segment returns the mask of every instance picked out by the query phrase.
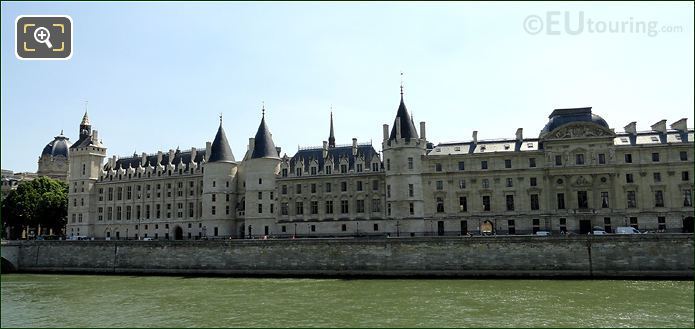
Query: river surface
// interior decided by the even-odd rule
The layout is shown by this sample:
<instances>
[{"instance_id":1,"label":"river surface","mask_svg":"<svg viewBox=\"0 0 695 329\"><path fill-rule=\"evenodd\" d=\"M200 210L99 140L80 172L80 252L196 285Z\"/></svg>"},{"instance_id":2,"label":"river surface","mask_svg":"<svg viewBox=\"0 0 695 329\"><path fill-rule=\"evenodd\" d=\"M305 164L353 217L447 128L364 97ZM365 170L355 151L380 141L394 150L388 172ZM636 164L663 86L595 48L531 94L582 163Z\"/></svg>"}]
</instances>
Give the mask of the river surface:
<instances>
[{"instance_id":1,"label":"river surface","mask_svg":"<svg viewBox=\"0 0 695 329\"><path fill-rule=\"evenodd\" d=\"M207 278L130 276L10 274L1 276L1 327L329 327L694 327L694 286L692 281L566 280L390 280Z\"/></svg>"}]
</instances>

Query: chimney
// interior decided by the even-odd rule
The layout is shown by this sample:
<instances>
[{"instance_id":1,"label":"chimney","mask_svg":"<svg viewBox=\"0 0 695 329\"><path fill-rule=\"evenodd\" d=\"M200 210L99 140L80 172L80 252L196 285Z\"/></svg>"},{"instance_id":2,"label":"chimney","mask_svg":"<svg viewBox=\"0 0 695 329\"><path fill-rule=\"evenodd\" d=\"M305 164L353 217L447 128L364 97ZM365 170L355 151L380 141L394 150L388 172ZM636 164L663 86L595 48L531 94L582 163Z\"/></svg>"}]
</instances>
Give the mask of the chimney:
<instances>
[{"instance_id":1,"label":"chimney","mask_svg":"<svg viewBox=\"0 0 695 329\"><path fill-rule=\"evenodd\" d=\"M249 138L249 143L248 145L249 149L247 150L252 151L255 147L255 138Z\"/></svg>"},{"instance_id":2,"label":"chimney","mask_svg":"<svg viewBox=\"0 0 695 329\"><path fill-rule=\"evenodd\" d=\"M671 128L682 132L686 132L687 130L687 118L683 118L671 124Z\"/></svg>"},{"instance_id":3,"label":"chimney","mask_svg":"<svg viewBox=\"0 0 695 329\"><path fill-rule=\"evenodd\" d=\"M624 127L625 131L626 132L632 135L636 135L636 122L633 121Z\"/></svg>"},{"instance_id":4,"label":"chimney","mask_svg":"<svg viewBox=\"0 0 695 329\"><path fill-rule=\"evenodd\" d=\"M169 158L168 156L168 161L169 165L173 165L172 164L174 160L175 151L172 149L170 149L168 154Z\"/></svg>"},{"instance_id":5,"label":"chimney","mask_svg":"<svg viewBox=\"0 0 695 329\"><path fill-rule=\"evenodd\" d=\"M322 154L323 158L326 159L328 152L328 143L327 141L323 141L323 145Z\"/></svg>"},{"instance_id":6,"label":"chimney","mask_svg":"<svg viewBox=\"0 0 695 329\"><path fill-rule=\"evenodd\" d=\"M478 131L473 131L473 135L472 136L474 145L475 143L476 145L478 141L477 139L477 135Z\"/></svg>"},{"instance_id":7,"label":"chimney","mask_svg":"<svg viewBox=\"0 0 695 329\"><path fill-rule=\"evenodd\" d=\"M426 141L426 131L425 122L423 121L421 122L420 123L420 135L421 139Z\"/></svg>"},{"instance_id":8,"label":"chimney","mask_svg":"<svg viewBox=\"0 0 695 329\"><path fill-rule=\"evenodd\" d=\"M192 147L191 150L191 158L190 162L193 163L195 162L196 154L197 156L197 151L195 147Z\"/></svg>"},{"instance_id":9,"label":"chimney","mask_svg":"<svg viewBox=\"0 0 695 329\"><path fill-rule=\"evenodd\" d=\"M98 131L96 130L92 130L92 139L95 143L96 144L100 143L98 141Z\"/></svg>"},{"instance_id":10,"label":"chimney","mask_svg":"<svg viewBox=\"0 0 695 329\"><path fill-rule=\"evenodd\" d=\"M141 154L141 166L145 166L147 160L146 155L145 151L144 153L143 151Z\"/></svg>"},{"instance_id":11,"label":"chimney","mask_svg":"<svg viewBox=\"0 0 695 329\"><path fill-rule=\"evenodd\" d=\"M112 158L112 168L114 168L116 164L117 159L116 155L113 155Z\"/></svg>"},{"instance_id":12,"label":"chimney","mask_svg":"<svg viewBox=\"0 0 695 329\"><path fill-rule=\"evenodd\" d=\"M396 139L398 139L402 137L401 132L401 122L400 117L397 117L396 120Z\"/></svg>"},{"instance_id":13,"label":"chimney","mask_svg":"<svg viewBox=\"0 0 695 329\"><path fill-rule=\"evenodd\" d=\"M666 132L666 120L662 120L652 125L651 128L654 131L656 131L662 134L665 134Z\"/></svg>"},{"instance_id":14,"label":"chimney","mask_svg":"<svg viewBox=\"0 0 695 329\"><path fill-rule=\"evenodd\" d=\"M163 156L163 152L162 151L158 151L157 156L157 161L156 165L161 165Z\"/></svg>"},{"instance_id":15,"label":"chimney","mask_svg":"<svg viewBox=\"0 0 695 329\"><path fill-rule=\"evenodd\" d=\"M206 146L205 161L207 162L209 159L211 151L211 142L206 142Z\"/></svg>"},{"instance_id":16,"label":"chimney","mask_svg":"<svg viewBox=\"0 0 695 329\"><path fill-rule=\"evenodd\" d=\"M387 124L383 124L383 141L388 140L389 136L389 125Z\"/></svg>"},{"instance_id":17,"label":"chimney","mask_svg":"<svg viewBox=\"0 0 695 329\"><path fill-rule=\"evenodd\" d=\"M352 138L352 155L355 156L356 156L357 152L357 138Z\"/></svg>"},{"instance_id":18,"label":"chimney","mask_svg":"<svg viewBox=\"0 0 695 329\"><path fill-rule=\"evenodd\" d=\"M516 141L518 142L522 142L523 140L523 128L518 128L516 131Z\"/></svg>"}]
</instances>

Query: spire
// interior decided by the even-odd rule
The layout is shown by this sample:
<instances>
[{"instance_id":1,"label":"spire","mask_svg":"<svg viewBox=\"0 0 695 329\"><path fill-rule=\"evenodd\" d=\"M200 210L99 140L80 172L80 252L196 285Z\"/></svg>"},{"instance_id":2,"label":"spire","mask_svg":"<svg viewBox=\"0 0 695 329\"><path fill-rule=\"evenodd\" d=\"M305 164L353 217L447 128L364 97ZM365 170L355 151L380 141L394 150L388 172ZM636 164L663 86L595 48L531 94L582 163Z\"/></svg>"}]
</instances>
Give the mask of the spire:
<instances>
[{"instance_id":1,"label":"spire","mask_svg":"<svg viewBox=\"0 0 695 329\"><path fill-rule=\"evenodd\" d=\"M84 126L86 125L90 125L90 124L87 111L86 109L80 125Z\"/></svg>"},{"instance_id":2,"label":"spire","mask_svg":"<svg viewBox=\"0 0 695 329\"><path fill-rule=\"evenodd\" d=\"M328 140L329 144L329 148L334 148L335 146L335 141L334 130L333 121L332 106L331 106L330 125L330 134Z\"/></svg>"},{"instance_id":3,"label":"spire","mask_svg":"<svg viewBox=\"0 0 695 329\"><path fill-rule=\"evenodd\" d=\"M235 160L230 146L226 137L226 135L222 126L222 116L220 113L220 125L216 135L210 149L210 154L208 162L235 162Z\"/></svg>"},{"instance_id":4,"label":"spire","mask_svg":"<svg viewBox=\"0 0 695 329\"><path fill-rule=\"evenodd\" d=\"M404 100L403 85L401 80L401 97L399 107L397 113L389 139L404 138L409 141L411 138L416 139L419 137L415 128L413 118L409 114L405 105ZM396 130L398 120L400 120L400 136L396 136L397 131ZM401 71L401 78L403 74Z\"/></svg>"},{"instance_id":5,"label":"spire","mask_svg":"<svg viewBox=\"0 0 695 329\"><path fill-rule=\"evenodd\" d=\"M272 135L269 130L265 122L264 113L265 115L265 109L263 104L262 113L262 119L254 139L254 146L253 151L251 157L252 159L261 158L272 158L279 159L279 155L274 143L272 139Z\"/></svg>"}]
</instances>

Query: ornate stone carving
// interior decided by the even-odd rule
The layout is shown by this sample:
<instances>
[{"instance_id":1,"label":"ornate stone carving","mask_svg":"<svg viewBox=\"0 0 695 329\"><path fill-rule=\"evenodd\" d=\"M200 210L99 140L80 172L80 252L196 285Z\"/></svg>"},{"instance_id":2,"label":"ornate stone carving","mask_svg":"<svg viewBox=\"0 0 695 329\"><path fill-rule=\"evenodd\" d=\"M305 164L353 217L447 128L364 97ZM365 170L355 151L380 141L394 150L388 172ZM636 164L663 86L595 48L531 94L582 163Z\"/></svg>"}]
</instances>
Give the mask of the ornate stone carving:
<instances>
[{"instance_id":1,"label":"ornate stone carving","mask_svg":"<svg viewBox=\"0 0 695 329\"><path fill-rule=\"evenodd\" d=\"M606 129L596 126L589 125L583 124L574 124L570 125L564 126L549 134L546 138L553 139L569 139L576 138L599 137L609 137L614 135L613 133Z\"/></svg>"}]
</instances>

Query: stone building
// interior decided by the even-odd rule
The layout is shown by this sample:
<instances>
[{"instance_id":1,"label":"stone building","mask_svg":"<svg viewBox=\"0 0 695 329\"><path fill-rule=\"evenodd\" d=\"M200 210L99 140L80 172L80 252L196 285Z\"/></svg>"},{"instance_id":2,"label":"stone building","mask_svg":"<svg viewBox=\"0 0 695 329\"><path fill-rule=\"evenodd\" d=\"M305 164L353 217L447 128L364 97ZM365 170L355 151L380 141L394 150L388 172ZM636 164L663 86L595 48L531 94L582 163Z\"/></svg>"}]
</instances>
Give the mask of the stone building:
<instances>
[{"instance_id":1,"label":"stone building","mask_svg":"<svg viewBox=\"0 0 695 329\"><path fill-rule=\"evenodd\" d=\"M63 131L61 131L60 135L54 137L54 140L47 144L42 151L38 161L38 167L37 176L47 176L51 178L60 180L67 181L68 171L69 167L68 163L70 144L69 138L63 135Z\"/></svg>"},{"instance_id":2,"label":"stone building","mask_svg":"<svg viewBox=\"0 0 695 329\"><path fill-rule=\"evenodd\" d=\"M693 232L692 180L694 131L686 127L686 119L675 121L668 130L665 119L645 131L637 131L635 122L628 124L623 132L616 133L607 122L587 108L559 109L552 112L545 127L538 136L525 137L520 127L513 138L478 140L476 131L469 141L434 144L426 140L425 122L420 122L418 130L406 107L401 89L401 98L392 127L383 124L382 155L369 143L336 144L331 113L329 138L322 146L301 148L290 158L275 144L263 113L256 135L252 137L241 161L235 159L221 121L215 137L204 149L179 150L110 158L104 163L106 149L92 129L86 114L80 126L80 139L70 147L68 234L121 239L151 238L168 239L351 236L408 236L486 234L529 234L539 230L585 233L598 226L610 232L619 226L632 226L642 230L673 232Z\"/></svg>"}]
</instances>

